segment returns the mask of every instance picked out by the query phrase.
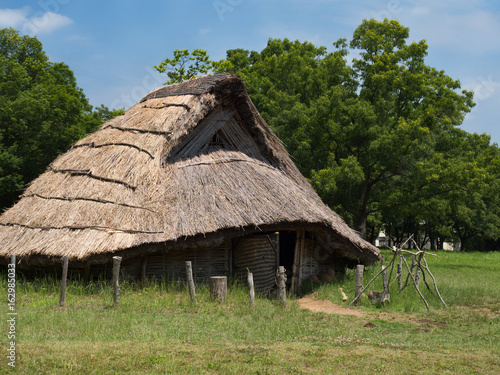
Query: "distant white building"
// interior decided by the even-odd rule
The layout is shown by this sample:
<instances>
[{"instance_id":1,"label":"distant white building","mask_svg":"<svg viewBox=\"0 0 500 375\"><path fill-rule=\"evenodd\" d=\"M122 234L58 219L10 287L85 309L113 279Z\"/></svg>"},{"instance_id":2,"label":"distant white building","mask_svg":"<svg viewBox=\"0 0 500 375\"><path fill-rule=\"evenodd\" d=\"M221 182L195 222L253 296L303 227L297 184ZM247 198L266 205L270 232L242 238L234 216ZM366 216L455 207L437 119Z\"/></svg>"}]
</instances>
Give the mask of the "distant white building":
<instances>
[{"instance_id":1,"label":"distant white building","mask_svg":"<svg viewBox=\"0 0 500 375\"><path fill-rule=\"evenodd\" d=\"M375 241L375 246L378 247L390 247L390 244L388 243L390 239L386 236L385 232L381 231ZM454 242L448 241L444 241L443 244L443 250L452 251L460 251L460 245L461 245L460 241ZM423 249L428 250L434 250L436 249L431 249L430 244L430 242L427 242L423 248Z\"/></svg>"}]
</instances>

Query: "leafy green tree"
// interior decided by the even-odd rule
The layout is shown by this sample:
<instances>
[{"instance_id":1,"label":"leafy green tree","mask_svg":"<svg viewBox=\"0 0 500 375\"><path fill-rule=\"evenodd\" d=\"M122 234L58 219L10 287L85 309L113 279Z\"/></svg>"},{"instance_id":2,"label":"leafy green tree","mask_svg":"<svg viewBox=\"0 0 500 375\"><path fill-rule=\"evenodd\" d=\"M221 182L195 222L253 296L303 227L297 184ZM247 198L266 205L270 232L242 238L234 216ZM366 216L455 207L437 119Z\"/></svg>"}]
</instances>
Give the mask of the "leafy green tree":
<instances>
[{"instance_id":1,"label":"leafy green tree","mask_svg":"<svg viewBox=\"0 0 500 375\"><path fill-rule=\"evenodd\" d=\"M37 177L58 154L65 151L74 142L99 126L107 109L102 108L94 112L82 90L78 87L73 73L65 63L51 63L43 50L42 45L36 37L22 36L13 28L0 29L0 203L0 207L8 207L13 203L26 183Z\"/></svg>"},{"instance_id":2,"label":"leafy green tree","mask_svg":"<svg viewBox=\"0 0 500 375\"><path fill-rule=\"evenodd\" d=\"M440 135L461 124L465 115L473 105L471 92L459 91L461 84L441 71L426 65L427 45L424 41L408 43L409 30L396 21L388 20L383 21L365 20L356 30L349 44L342 38L335 43L336 51L328 53L326 47L317 47L307 42L270 39L267 46L260 54L247 52L238 50L228 51L228 58L233 70L241 75L250 89L249 93L257 107L291 152L303 174L311 180L322 197L329 205L338 210L366 237L367 226L379 225L380 215L374 215L390 204L391 194L397 193L398 186L416 167L418 162L431 156ZM358 51L358 56L348 61L349 47Z\"/></svg>"},{"instance_id":3,"label":"leafy green tree","mask_svg":"<svg viewBox=\"0 0 500 375\"><path fill-rule=\"evenodd\" d=\"M172 59L167 58L162 62L154 67L159 73L166 73L169 79L165 84L179 83L196 77L200 75L204 75L210 73L215 73L223 71L228 68L227 62L225 60L219 61L212 61L206 51L201 49L196 49L189 53L189 50L176 50L173 52L174 56Z\"/></svg>"}]
</instances>

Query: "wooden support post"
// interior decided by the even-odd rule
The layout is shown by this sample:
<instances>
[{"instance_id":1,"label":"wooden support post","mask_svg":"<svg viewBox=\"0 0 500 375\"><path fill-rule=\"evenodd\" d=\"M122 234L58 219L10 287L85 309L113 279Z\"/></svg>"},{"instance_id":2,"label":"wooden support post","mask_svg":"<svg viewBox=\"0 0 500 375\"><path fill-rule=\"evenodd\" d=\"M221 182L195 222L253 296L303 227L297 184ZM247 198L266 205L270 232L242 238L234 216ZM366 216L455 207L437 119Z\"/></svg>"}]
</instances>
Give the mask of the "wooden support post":
<instances>
[{"instance_id":1,"label":"wooden support post","mask_svg":"<svg viewBox=\"0 0 500 375\"><path fill-rule=\"evenodd\" d=\"M114 303L117 304L119 300L119 294L120 293L119 278L120 266L122 258L123 257L115 256L113 258L113 278L114 298Z\"/></svg>"},{"instance_id":2,"label":"wooden support post","mask_svg":"<svg viewBox=\"0 0 500 375\"><path fill-rule=\"evenodd\" d=\"M67 283L68 267L69 259L68 261L68 256L63 256L62 261L62 275L61 286L60 303L60 307L64 306L65 302L66 290Z\"/></svg>"},{"instance_id":3,"label":"wooden support post","mask_svg":"<svg viewBox=\"0 0 500 375\"><path fill-rule=\"evenodd\" d=\"M287 304L286 297L286 271L284 266L279 266L278 268L277 277L278 293L282 307L286 308Z\"/></svg>"},{"instance_id":4,"label":"wooden support post","mask_svg":"<svg viewBox=\"0 0 500 375\"><path fill-rule=\"evenodd\" d=\"M397 270L398 274L399 288L400 292L403 288L403 276L402 274L403 270L402 265L402 256L400 253L399 257L399 261Z\"/></svg>"},{"instance_id":5,"label":"wooden support post","mask_svg":"<svg viewBox=\"0 0 500 375\"><path fill-rule=\"evenodd\" d=\"M363 281L364 265L357 265L356 271L355 288L355 299L359 299L359 295L360 295L363 288Z\"/></svg>"},{"instance_id":6,"label":"wooden support post","mask_svg":"<svg viewBox=\"0 0 500 375\"><path fill-rule=\"evenodd\" d=\"M226 301L227 295L227 277L225 276L215 276L210 278L210 291L211 297L220 303L222 303Z\"/></svg>"},{"instance_id":7,"label":"wooden support post","mask_svg":"<svg viewBox=\"0 0 500 375\"><path fill-rule=\"evenodd\" d=\"M253 277L253 273L249 272L248 271L247 277L247 281L249 289L249 293L250 307L253 307L255 303L255 293Z\"/></svg>"},{"instance_id":8,"label":"wooden support post","mask_svg":"<svg viewBox=\"0 0 500 375\"><path fill-rule=\"evenodd\" d=\"M189 290L190 297L193 304L197 305L197 300L194 283L192 269L192 265L191 261L186 261L185 263L186 269L186 273Z\"/></svg>"},{"instance_id":9,"label":"wooden support post","mask_svg":"<svg viewBox=\"0 0 500 375\"><path fill-rule=\"evenodd\" d=\"M144 288L147 282L147 272L146 274L147 268L147 259L148 261L147 255L142 258L141 267L141 289Z\"/></svg>"}]
</instances>

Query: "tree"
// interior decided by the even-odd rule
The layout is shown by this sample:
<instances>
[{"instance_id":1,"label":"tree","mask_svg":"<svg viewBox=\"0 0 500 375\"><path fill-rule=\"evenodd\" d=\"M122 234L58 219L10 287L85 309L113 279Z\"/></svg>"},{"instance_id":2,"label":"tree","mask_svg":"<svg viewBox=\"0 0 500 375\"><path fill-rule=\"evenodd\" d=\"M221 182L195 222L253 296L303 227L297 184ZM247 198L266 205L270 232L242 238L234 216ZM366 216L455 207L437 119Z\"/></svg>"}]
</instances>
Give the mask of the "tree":
<instances>
[{"instance_id":1,"label":"tree","mask_svg":"<svg viewBox=\"0 0 500 375\"><path fill-rule=\"evenodd\" d=\"M304 175L310 179L323 199L333 208L341 211L357 228L363 236L367 236L367 226L381 224L370 220L381 216L373 215L391 204L391 197L422 160L432 156L440 136L459 125L473 105L471 92L465 91L459 92L460 84L441 71L424 64L427 53L426 41L407 43L409 29L392 20L365 20L356 30L350 43L342 38L335 43L336 51L328 53L326 47L317 47L307 42L270 39L267 46L260 54L247 52L248 62L244 59L245 51L238 50L228 51L228 59L250 88L249 94L259 110L286 145ZM353 58L351 66L346 59L350 48L359 51L359 57Z\"/></svg>"},{"instance_id":2,"label":"tree","mask_svg":"<svg viewBox=\"0 0 500 375\"><path fill-rule=\"evenodd\" d=\"M167 58L162 62L154 67L159 73L166 73L169 79L165 84L179 83L211 72L215 73L223 71L228 67L227 62L223 61L212 61L206 51L201 49L196 49L189 53L189 50L176 50L173 52L174 56L172 59Z\"/></svg>"},{"instance_id":3,"label":"tree","mask_svg":"<svg viewBox=\"0 0 500 375\"><path fill-rule=\"evenodd\" d=\"M0 203L0 207L5 208L13 203L26 183L38 176L57 155L66 150L74 142L99 126L106 111L105 107L94 112L82 90L78 87L73 73L65 63L50 63L37 37L21 36L15 29L0 29Z\"/></svg>"}]
</instances>

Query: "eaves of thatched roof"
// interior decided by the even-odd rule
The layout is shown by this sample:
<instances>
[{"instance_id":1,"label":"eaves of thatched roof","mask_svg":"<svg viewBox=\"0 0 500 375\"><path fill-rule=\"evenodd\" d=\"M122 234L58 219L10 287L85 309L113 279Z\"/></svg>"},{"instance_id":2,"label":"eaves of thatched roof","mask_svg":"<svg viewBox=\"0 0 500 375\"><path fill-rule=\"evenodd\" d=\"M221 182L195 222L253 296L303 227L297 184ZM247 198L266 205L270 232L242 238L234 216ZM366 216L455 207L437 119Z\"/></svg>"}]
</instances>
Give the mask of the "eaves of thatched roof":
<instances>
[{"instance_id":1,"label":"eaves of thatched roof","mask_svg":"<svg viewBox=\"0 0 500 375\"><path fill-rule=\"evenodd\" d=\"M242 81L235 75L223 74L201 78L155 90L122 115L106 123L97 131L76 143L70 150L56 159L45 172L31 183L18 203L0 216L0 257L15 254L22 259L68 256L73 260L87 260L133 249L146 244L170 244L195 246L197 242L215 243L225 236L234 236L264 230L304 228L319 234L342 256L368 264L379 258L377 249L362 239L323 203L292 162L285 148L258 113L247 94Z\"/></svg>"}]
</instances>

